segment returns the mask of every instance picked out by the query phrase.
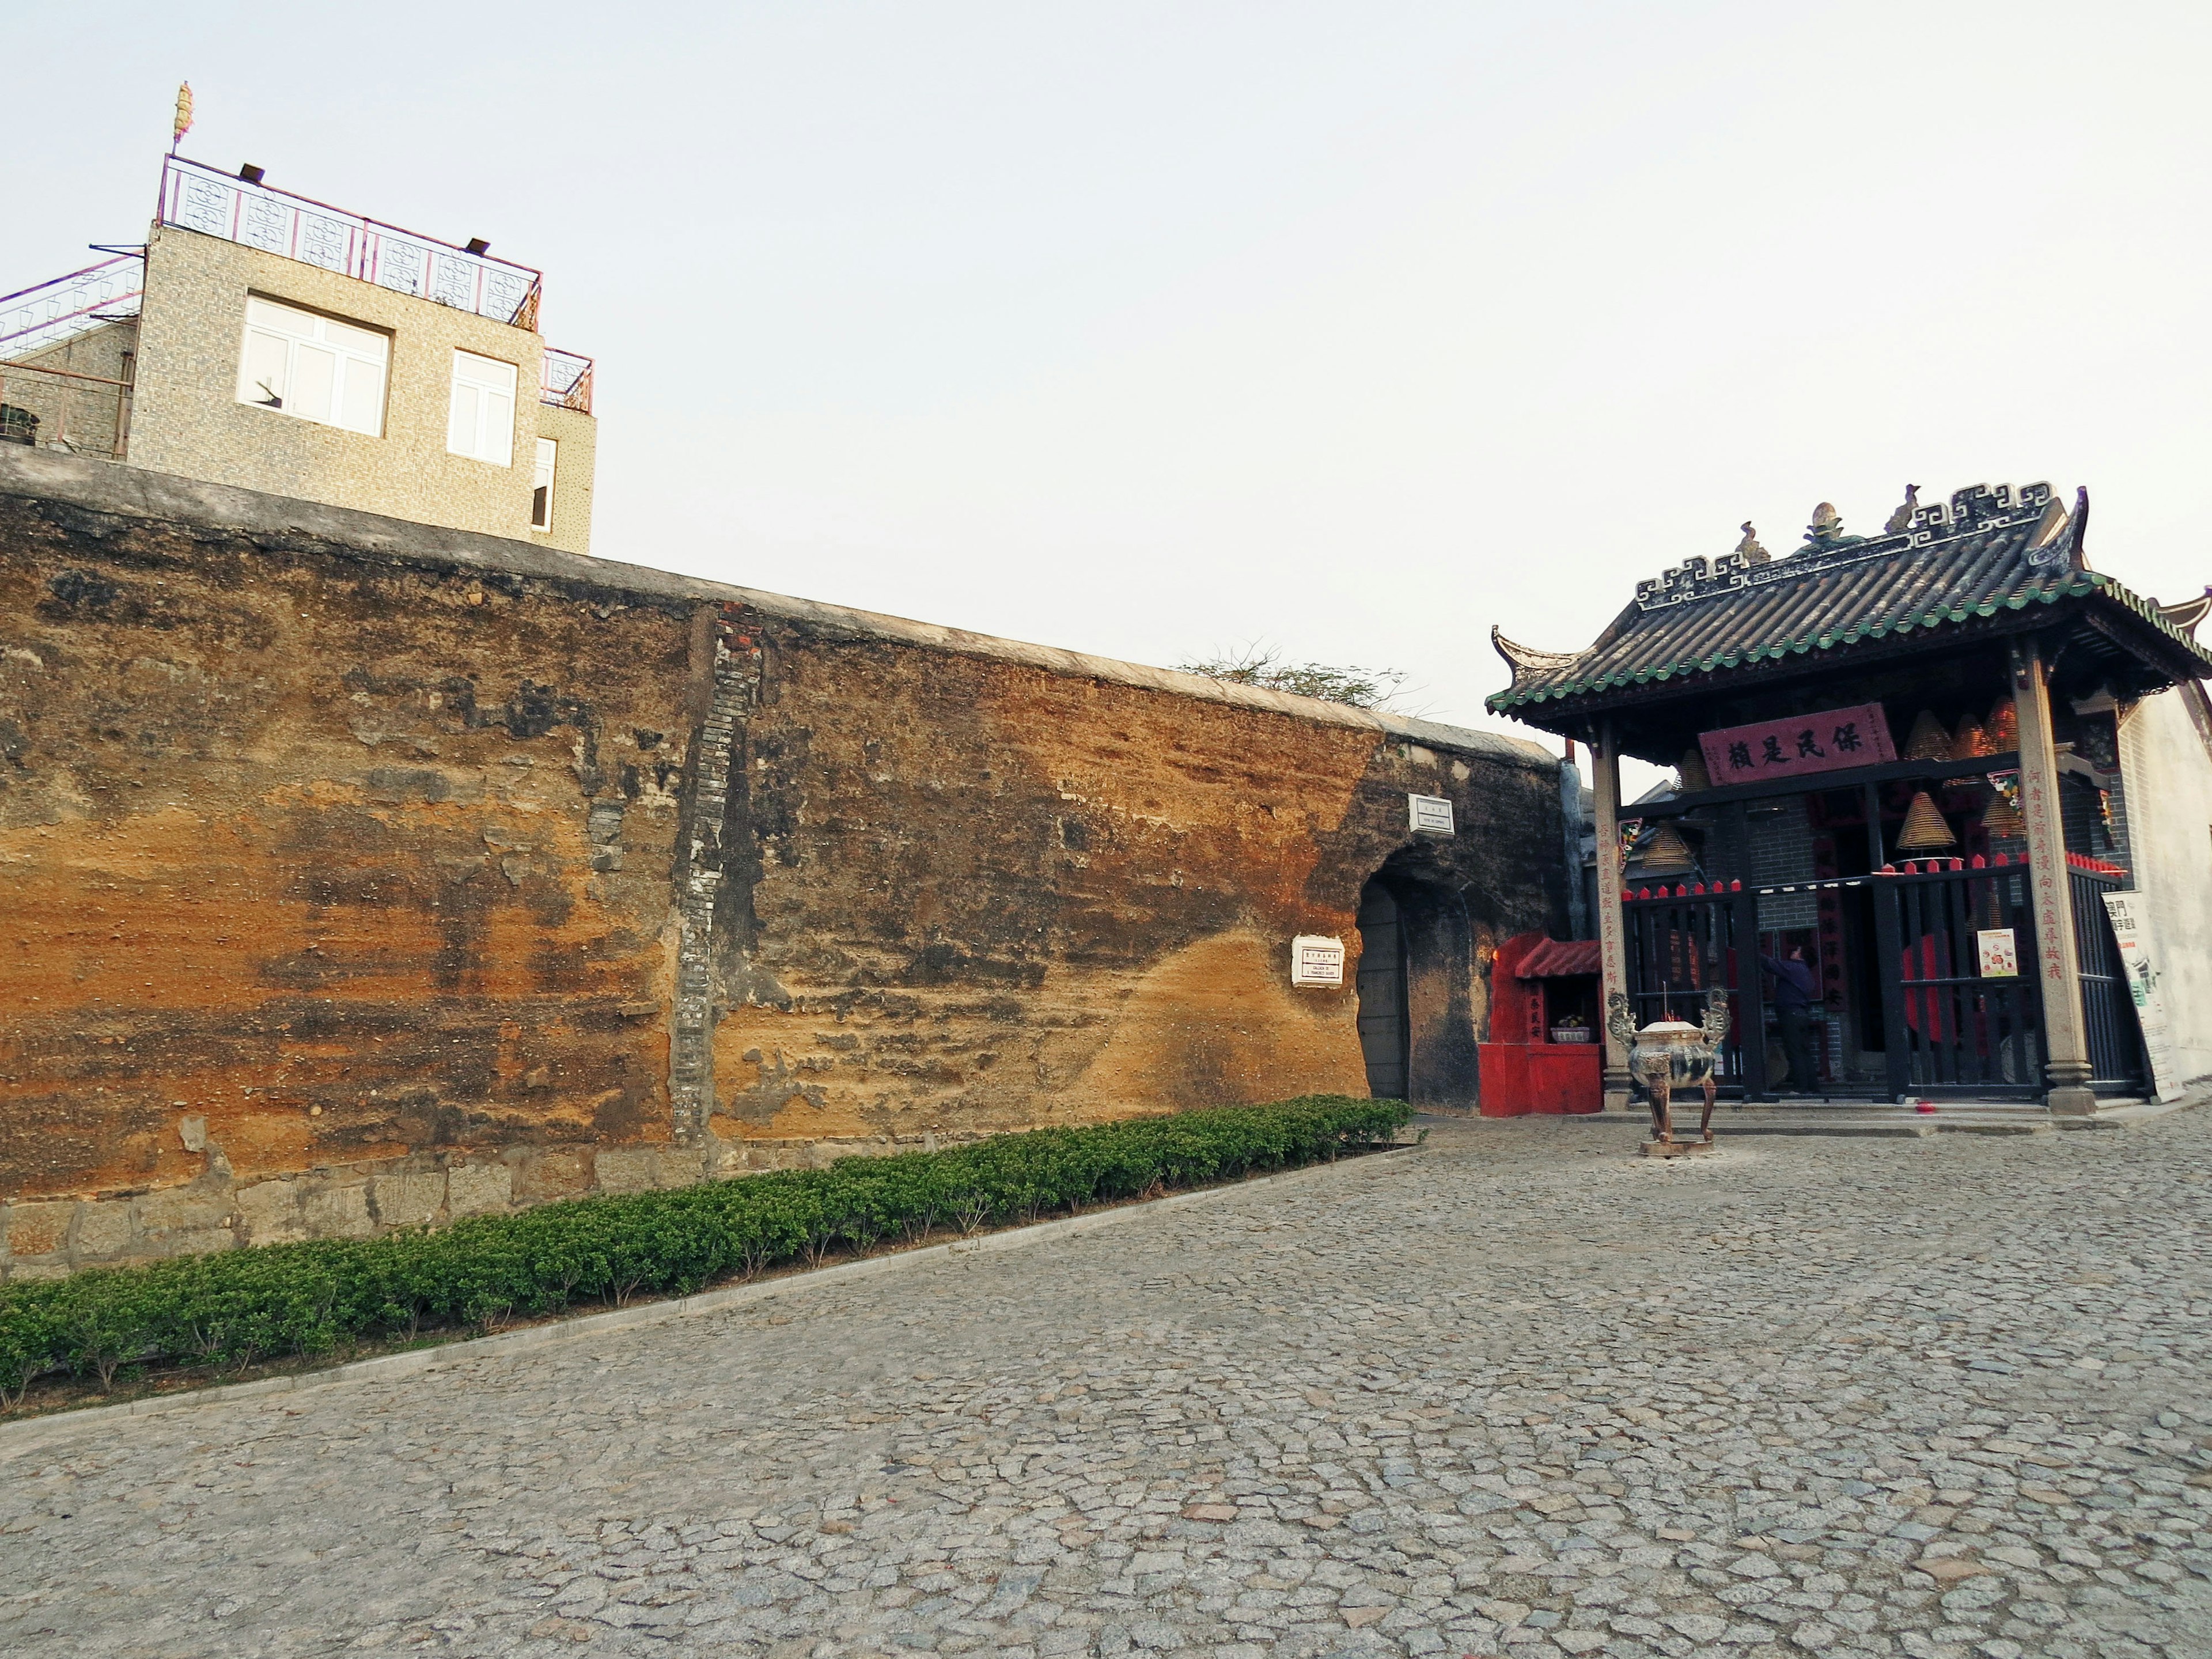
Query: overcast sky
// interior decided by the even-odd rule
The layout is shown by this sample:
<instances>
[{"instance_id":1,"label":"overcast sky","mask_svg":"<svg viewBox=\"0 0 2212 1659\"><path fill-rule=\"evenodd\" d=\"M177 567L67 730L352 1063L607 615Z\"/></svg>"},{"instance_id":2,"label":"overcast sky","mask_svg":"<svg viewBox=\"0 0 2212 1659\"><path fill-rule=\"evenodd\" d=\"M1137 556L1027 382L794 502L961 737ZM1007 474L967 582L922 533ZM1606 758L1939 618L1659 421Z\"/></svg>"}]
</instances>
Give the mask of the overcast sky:
<instances>
[{"instance_id":1,"label":"overcast sky","mask_svg":"<svg viewBox=\"0 0 2212 1659\"><path fill-rule=\"evenodd\" d=\"M1817 501L1870 532L1915 482L1932 498L1981 481L2089 485L2092 562L2168 600L2212 582L2207 521L2209 8L2202 4L1245 4L175 5L17 8L7 21L8 143L0 167L0 292L86 264L86 242L143 240L177 82L193 82L200 116L184 153L226 167L257 161L271 184L544 269L548 340L599 360L599 554L1154 664L1262 636L1297 656L1408 671L1421 712L1474 725L1504 676L1488 627L1543 648L1583 646L1661 566L1731 548L1747 516L1776 554L1794 549Z\"/></svg>"}]
</instances>

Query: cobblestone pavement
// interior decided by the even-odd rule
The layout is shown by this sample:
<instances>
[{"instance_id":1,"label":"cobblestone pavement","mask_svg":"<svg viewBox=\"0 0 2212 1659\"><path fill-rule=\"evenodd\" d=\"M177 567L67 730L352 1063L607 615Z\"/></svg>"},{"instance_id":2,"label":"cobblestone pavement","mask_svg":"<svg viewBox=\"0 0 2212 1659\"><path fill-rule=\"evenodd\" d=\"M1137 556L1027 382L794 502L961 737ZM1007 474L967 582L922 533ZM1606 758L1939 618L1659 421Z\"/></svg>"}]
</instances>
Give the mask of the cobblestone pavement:
<instances>
[{"instance_id":1,"label":"cobblestone pavement","mask_svg":"<svg viewBox=\"0 0 2212 1659\"><path fill-rule=\"evenodd\" d=\"M1438 1125L1429 1146L1060 1239L398 1380L212 1405L0 1455L0 1650L15 1656L880 1654L1484 1655L2212 1656L2212 1405L2206 1401L2212 1110L2124 1130L2014 1139L1745 1141L1701 1164L1638 1160L1630 1132L1557 1122Z\"/></svg>"}]
</instances>

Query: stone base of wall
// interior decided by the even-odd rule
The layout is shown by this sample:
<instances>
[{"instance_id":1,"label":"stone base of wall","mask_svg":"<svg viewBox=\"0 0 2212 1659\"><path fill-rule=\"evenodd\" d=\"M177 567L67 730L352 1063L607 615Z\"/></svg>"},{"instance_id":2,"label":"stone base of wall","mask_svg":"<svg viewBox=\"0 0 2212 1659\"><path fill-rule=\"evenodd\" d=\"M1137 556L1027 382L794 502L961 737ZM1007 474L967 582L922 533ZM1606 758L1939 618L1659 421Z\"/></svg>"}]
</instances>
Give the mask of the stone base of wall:
<instances>
[{"instance_id":1,"label":"stone base of wall","mask_svg":"<svg viewBox=\"0 0 2212 1659\"><path fill-rule=\"evenodd\" d=\"M59 1278L84 1267L119 1266L247 1246L318 1238L367 1237L404 1227L437 1227L469 1216L509 1212L560 1198L642 1192L779 1170L823 1167L842 1157L939 1149L985 1136L929 1134L913 1139L769 1139L605 1147L580 1145L518 1148L496 1156L427 1154L275 1176L237 1177L219 1148L210 1144L207 1173L187 1186L152 1193L81 1199L18 1200L0 1205L0 1280Z\"/></svg>"}]
</instances>

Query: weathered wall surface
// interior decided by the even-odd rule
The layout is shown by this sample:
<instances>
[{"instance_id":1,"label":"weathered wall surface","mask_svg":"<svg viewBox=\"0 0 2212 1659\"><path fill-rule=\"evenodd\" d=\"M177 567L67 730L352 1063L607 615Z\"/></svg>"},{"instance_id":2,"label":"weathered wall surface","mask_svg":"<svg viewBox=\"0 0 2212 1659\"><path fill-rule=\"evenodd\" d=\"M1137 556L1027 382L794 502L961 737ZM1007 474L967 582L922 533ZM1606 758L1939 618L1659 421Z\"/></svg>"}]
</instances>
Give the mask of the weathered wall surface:
<instances>
[{"instance_id":1,"label":"weathered wall surface","mask_svg":"<svg viewBox=\"0 0 2212 1659\"><path fill-rule=\"evenodd\" d=\"M1527 745L1333 710L1113 664L1069 672L1083 659L554 553L25 452L0 457L0 1174L9 1273L447 1218L573 1193L674 1183L841 1151L1325 1088L1364 1093L1352 993L1288 987L1290 938L1352 930L1360 884L1395 854L1454 892L1474 946L1459 1006L1482 1019L1481 943L1553 921L1562 899L1555 764ZM1452 842L1407 848L1406 793L1452 797L1462 827Z\"/></svg>"},{"instance_id":2,"label":"weathered wall surface","mask_svg":"<svg viewBox=\"0 0 2212 1659\"><path fill-rule=\"evenodd\" d=\"M1557 790L1548 779L1353 729L969 658L927 656L885 641L844 641L738 610L723 627L747 639L757 708L740 724L716 925L714 1131L725 1139L1006 1128L1323 1089L1364 1094L1352 992L1291 988L1287 952L1297 933L1340 934L1356 949L1359 886L1406 842L1408 792L1455 798L1465 833L1435 851L1438 871L1462 890L1479 944L1546 920Z\"/></svg>"},{"instance_id":3,"label":"weathered wall surface","mask_svg":"<svg viewBox=\"0 0 2212 1659\"><path fill-rule=\"evenodd\" d=\"M691 629L684 610L331 556L328 544L238 536L0 497L0 877L7 893L0 960L0 1192L19 1201L9 1227L11 1255L43 1255L61 1224L96 1227L78 1254L117 1242L122 1212L86 1217L20 1200L137 1192L143 1244L348 1230L419 1215L433 1194L447 1213L592 1185L592 1161L566 1150L665 1139L665 928ZM341 1176L330 1198L272 1179L319 1169Z\"/></svg>"}]
</instances>

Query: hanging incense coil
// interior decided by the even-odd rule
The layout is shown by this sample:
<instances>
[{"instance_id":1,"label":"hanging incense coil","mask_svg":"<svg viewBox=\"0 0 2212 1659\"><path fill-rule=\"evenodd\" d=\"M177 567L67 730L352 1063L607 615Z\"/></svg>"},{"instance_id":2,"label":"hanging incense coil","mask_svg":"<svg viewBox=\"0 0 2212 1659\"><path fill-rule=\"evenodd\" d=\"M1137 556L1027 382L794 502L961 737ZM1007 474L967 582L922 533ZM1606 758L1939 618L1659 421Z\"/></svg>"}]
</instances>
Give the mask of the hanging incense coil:
<instances>
[{"instance_id":1,"label":"hanging incense coil","mask_svg":"<svg viewBox=\"0 0 2212 1659\"><path fill-rule=\"evenodd\" d=\"M2013 699L2008 697L2000 700L1991 709L1986 727L1996 752L2003 753L2014 751L2019 748L2020 732L2016 708Z\"/></svg>"},{"instance_id":2,"label":"hanging incense coil","mask_svg":"<svg viewBox=\"0 0 2212 1659\"><path fill-rule=\"evenodd\" d=\"M1974 883L1980 892L1975 905L1976 925L1978 928L1996 929L2004 926L2004 909L2000 882Z\"/></svg>"},{"instance_id":3,"label":"hanging incense coil","mask_svg":"<svg viewBox=\"0 0 2212 1659\"><path fill-rule=\"evenodd\" d=\"M2001 790L1995 794L1980 817L1981 826L1992 841L2020 839L2025 833L2024 820L2019 810L2005 793Z\"/></svg>"},{"instance_id":4,"label":"hanging incense coil","mask_svg":"<svg viewBox=\"0 0 2212 1659\"><path fill-rule=\"evenodd\" d=\"M1644 849L1639 861L1644 871L1650 874L1669 874L1687 872L1694 867L1695 860L1687 844L1671 823L1662 823Z\"/></svg>"},{"instance_id":5,"label":"hanging incense coil","mask_svg":"<svg viewBox=\"0 0 2212 1659\"><path fill-rule=\"evenodd\" d=\"M1909 854L1922 854L1951 848L1957 845L1955 837L1927 789L1917 791L1907 811L1902 830L1895 844L1897 850Z\"/></svg>"},{"instance_id":6,"label":"hanging incense coil","mask_svg":"<svg viewBox=\"0 0 2212 1659\"><path fill-rule=\"evenodd\" d=\"M1960 760L1983 758L1999 752L1986 731L1972 715L1963 717L1952 741L1952 757ZM1962 784L1976 781L1972 774L1945 780L1948 784Z\"/></svg>"},{"instance_id":7,"label":"hanging incense coil","mask_svg":"<svg viewBox=\"0 0 2212 1659\"><path fill-rule=\"evenodd\" d=\"M1902 758L1920 761L1944 761L1954 758L1949 737L1931 711L1923 708L1917 717L1910 732Z\"/></svg>"},{"instance_id":8,"label":"hanging incense coil","mask_svg":"<svg viewBox=\"0 0 2212 1659\"><path fill-rule=\"evenodd\" d=\"M1702 751L1699 748L1692 746L1684 752L1677 769L1680 788L1684 793L1695 793L1711 789L1713 786Z\"/></svg>"}]
</instances>

